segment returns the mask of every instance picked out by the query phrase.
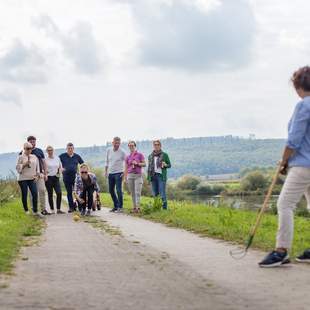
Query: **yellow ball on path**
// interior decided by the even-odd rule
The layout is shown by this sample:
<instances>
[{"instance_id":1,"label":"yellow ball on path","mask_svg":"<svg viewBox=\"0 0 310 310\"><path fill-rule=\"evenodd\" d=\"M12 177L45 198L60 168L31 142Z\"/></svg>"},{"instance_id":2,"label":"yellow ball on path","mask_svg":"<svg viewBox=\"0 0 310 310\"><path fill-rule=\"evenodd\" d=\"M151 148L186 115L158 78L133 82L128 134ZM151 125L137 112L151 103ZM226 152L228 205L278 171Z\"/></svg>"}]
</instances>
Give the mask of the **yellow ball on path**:
<instances>
[{"instance_id":1,"label":"yellow ball on path","mask_svg":"<svg viewBox=\"0 0 310 310\"><path fill-rule=\"evenodd\" d=\"M80 220L80 216L76 214L73 216L73 220L75 221L79 221Z\"/></svg>"}]
</instances>

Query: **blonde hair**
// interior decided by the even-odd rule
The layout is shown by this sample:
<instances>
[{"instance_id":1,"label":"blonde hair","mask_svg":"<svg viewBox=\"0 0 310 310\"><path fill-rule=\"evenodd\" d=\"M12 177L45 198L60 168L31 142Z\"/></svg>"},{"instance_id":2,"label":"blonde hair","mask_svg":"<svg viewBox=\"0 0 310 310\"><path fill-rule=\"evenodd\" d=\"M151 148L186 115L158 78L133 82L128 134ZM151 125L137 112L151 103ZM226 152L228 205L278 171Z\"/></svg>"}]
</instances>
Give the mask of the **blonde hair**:
<instances>
[{"instance_id":1,"label":"blonde hair","mask_svg":"<svg viewBox=\"0 0 310 310\"><path fill-rule=\"evenodd\" d=\"M31 143L27 142L26 141L23 145L23 149L30 148L32 149L33 147Z\"/></svg>"},{"instance_id":2,"label":"blonde hair","mask_svg":"<svg viewBox=\"0 0 310 310\"><path fill-rule=\"evenodd\" d=\"M82 163L80 166L80 171L82 168L86 168L89 172L89 167L86 163Z\"/></svg>"},{"instance_id":3,"label":"blonde hair","mask_svg":"<svg viewBox=\"0 0 310 310\"><path fill-rule=\"evenodd\" d=\"M54 150L54 148L50 145L49 144L46 148L46 150L47 152L49 148L50 149Z\"/></svg>"}]
</instances>

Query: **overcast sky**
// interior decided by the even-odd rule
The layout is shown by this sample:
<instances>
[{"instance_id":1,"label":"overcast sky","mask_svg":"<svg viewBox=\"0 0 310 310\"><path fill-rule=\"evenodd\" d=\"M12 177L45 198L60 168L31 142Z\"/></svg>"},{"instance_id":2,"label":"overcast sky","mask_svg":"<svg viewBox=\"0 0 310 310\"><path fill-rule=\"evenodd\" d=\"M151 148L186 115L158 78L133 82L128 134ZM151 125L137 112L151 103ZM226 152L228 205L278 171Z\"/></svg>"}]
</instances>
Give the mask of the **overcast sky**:
<instances>
[{"instance_id":1,"label":"overcast sky","mask_svg":"<svg viewBox=\"0 0 310 310\"><path fill-rule=\"evenodd\" d=\"M48 143L61 148L70 140L78 146L101 145L116 135L126 139L138 139L225 135L229 134L247 136L252 133L259 137L285 137L287 122L298 99L289 81L292 72L298 67L309 64L310 44L309 1L302 0L88 0L1 0L0 5L0 93L1 121L0 152L19 150L28 133L37 136L39 146L45 147Z\"/></svg>"}]
</instances>

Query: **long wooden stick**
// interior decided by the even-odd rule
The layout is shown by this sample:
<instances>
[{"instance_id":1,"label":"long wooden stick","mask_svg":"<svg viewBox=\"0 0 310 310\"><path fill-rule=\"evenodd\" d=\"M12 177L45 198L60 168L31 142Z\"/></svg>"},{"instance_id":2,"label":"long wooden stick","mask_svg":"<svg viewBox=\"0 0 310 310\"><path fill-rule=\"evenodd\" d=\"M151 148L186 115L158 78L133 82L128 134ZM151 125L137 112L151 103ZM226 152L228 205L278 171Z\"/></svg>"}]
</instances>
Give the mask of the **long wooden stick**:
<instances>
[{"instance_id":1,"label":"long wooden stick","mask_svg":"<svg viewBox=\"0 0 310 310\"><path fill-rule=\"evenodd\" d=\"M252 229L250 235L250 240L252 241L261 221L263 214L267 208L271 195L280 173L281 169L281 164L279 164L275 173L273 177L271 185L270 185L267 193L264 200L263 205L257 217L255 224ZM248 247L252 244L251 243L250 241Z\"/></svg>"}]
</instances>

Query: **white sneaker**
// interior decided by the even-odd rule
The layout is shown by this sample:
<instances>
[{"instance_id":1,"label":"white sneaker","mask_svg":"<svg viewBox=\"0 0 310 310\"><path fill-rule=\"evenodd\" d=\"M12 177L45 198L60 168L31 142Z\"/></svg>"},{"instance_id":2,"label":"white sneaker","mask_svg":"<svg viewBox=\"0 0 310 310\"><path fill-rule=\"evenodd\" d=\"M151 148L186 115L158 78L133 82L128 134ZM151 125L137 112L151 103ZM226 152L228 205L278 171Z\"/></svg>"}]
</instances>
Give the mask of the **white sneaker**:
<instances>
[{"instance_id":1,"label":"white sneaker","mask_svg":"<svg viewBox=\"0 0 310 310\"><path fill-rule=\"evenodd\" d=\"M56 214L55 210L50 210L51 215L52 214Z\"/></svg>"},{"instance_id":2,"label":"white sneaker","mask_svg":"<svg viewBox=\"0 0 310 310\"><path fill-rule=\"evenodd\" d=\"M30 213L30 211L25 211L25 212L28 216Z\"/></svg>"}]
</instances>

